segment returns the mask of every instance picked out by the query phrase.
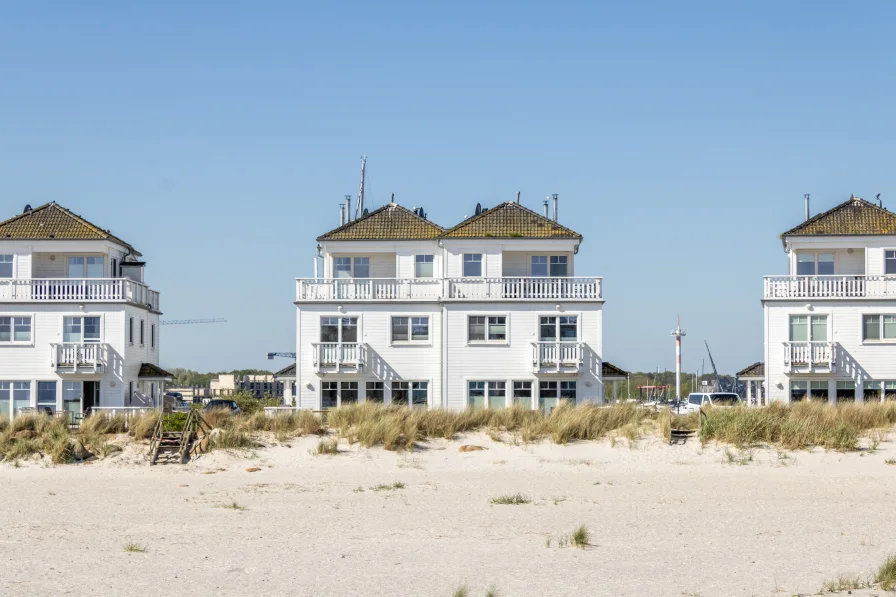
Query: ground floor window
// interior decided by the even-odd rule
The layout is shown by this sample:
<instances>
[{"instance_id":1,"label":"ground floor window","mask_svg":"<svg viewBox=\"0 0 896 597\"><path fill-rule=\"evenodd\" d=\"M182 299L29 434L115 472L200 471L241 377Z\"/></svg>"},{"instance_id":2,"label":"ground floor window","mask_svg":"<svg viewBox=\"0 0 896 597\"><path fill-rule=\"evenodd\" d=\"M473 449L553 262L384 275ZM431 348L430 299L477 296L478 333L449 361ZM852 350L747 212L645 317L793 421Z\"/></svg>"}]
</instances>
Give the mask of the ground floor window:
<instances>
[{"instance_id":1,"label":"ground floor window","mask_svg":"<svg viewBox=\"0 0 896 597\"><path fill-rule=\"evenodd\" d=\"M505 382L501 381L470 381L468 384L468 403L471 408L483 408L500 409L506 407L506 393Z\"/></svg>"},{"instance_id":2,"label":"ground floor window","mask_svg":"<svg viewBox=\"0 0 896 597\"><path fill-rule=\"evenodd\" d=\"M366 382L365 401L368 402L383 404L384 400L384 382Z\"/></svg>"},{"instance_id":3,"label":"ground floor window","mask_svg":"<svg viewBox=\"0 0 896 597\"><path fill-rule=\"evenodd\" d=\"M38 411L52 416L56 410L56 384L55 380L50 382L38 382L38 390L37 405Z\"/></svg>"},{"instance_id":4,"label":"ground floor window","mask_svg":"<svg viewBox=\"0 0 896 597\"><path fill-rule=\"evenodd\" d=\"M577 397L577 383L574 381L560 381L560 399L571 402L571 403L575 404Z\"/></svg>"},{"instance_id":5,"label":"ground floor window","mask_svg":"<svg viewBox=\"0 0 896 597\"><path fill-rule=\"evenodd\" d=\"M321 409L338 408L336 407L357 403L359 394L359 383L355 381L344 381L340 382L332 381L324 381L321 385Z\"/></svg>"},{"instance_id":6,"label":"ground floor window","mask_svg":"<svg viewBox=\"0 0 896 597\"><path fill-rule=\"evenodd\" d=\"M896 381L866 381L864 384L864 396L863 398L865 402L885 401L896 401Z\"/></svg>"},{"instance_id":7,"label":"ground floor window","mask_svg":"<svg viewBox=\"0 0 896 597\"><path fill-rule=\"evenodd\" d=\"M548 414L557 406L559 405L559 390L557 381L541 381L539 384L539 408L543 413Z\"/></svg>"},{"instance_id":8,"label":"ground floor window","mask_svg":"<svg viewBox=\"0 0 896 597\"><path fill-rule=\"evenodd\" d=\"M354 404L358 402L358 382L340 382L340 390L339 395L340 405Z\"/></svg>"},{"instance_id":9,"label":"ground floor window","mask_svg":"<svg viewBox=\"0 0 896 597\"><path fill-rule=\"evenodd\" d=\"M512 400L513 404L530 410L533 406L532 401L532 381L513 381L513 391Z\"/></svg>"},{"instance_id":10,"label":"ground floor window","mask_svg":"<svg viewBox=\"0 0 896 597\"><path fill-rule=\"evenodd\" d=\"M810 400L820 402L827 402L829 399L829 390L828 392L829 385L827 380L820 381L811 381L809 387L809 394Z\"/></svg>"},{"instance_id":11,"label":"ground floor window","mask_svg":"<svg viewBox=\"0 0 896 597\"><path fill-rule=\"evenodd\" d=\"M807 399L813 401L828 402L828 380L813 381L799 380L792 380L790 383L790 402L797 402Z\"/></svg>"},{"instance_id":12,"label":"ground floor window","mask_svg":"<svg viewBox=\"0 0 896 597\"><path fill-rule=\"evenodd\" d=\"M400 406L427 407L428 403L428 382L394 381L391 388L391 404Z\"/></svg>"},{"instance_id":13,"label":"ground floor window","mask_svg":"<svg viewBox=\"0 0 896 597\"><path fill-rule=\"evenodd\" d=\"M798 402L804 400L808 393L808 382L792 380L790 383L790 402Z\"/></svg>"},{"instance_id":14,"label":"ground floor window","mask_svg":"<svg viewBox=\"0 0 896 597\"><path fill-rule=\"evenodd\" d=\"M854 381L850 380L836 381L836 392L837 402L855 402L856 392L856 385Z\"/></svg>"},{"instance_id":15,"label":"ground floor window","mask_svg":"<svg viewBox=\"0 0 896 597\"><path fill-rule=\"evenodd\" d=\"M31 403L31 383L22 381L6 381L0 383L0 416L8 420L17 415L24 408L30 407Z\"/></svg>"},{"instance_id":16,"label":"ground floor window","mask_svg":"<svg viewBox=\"0 0 896 597\"><path fill-rule=\"evenodd\" d=\"M81 413L82 382L78 381L63 381L63 409L69 416L73 420L74 415Z\"/></svg>"}]
</instances>

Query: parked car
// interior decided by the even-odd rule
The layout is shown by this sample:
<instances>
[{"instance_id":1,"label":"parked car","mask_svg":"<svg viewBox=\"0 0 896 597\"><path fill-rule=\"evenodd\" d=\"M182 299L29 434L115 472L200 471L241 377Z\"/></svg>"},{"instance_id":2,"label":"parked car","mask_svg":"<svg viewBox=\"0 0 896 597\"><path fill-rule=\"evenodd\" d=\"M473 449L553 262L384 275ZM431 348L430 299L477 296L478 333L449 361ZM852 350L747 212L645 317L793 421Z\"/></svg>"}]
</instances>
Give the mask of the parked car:
<instances>
[{"instance_id":1,"label":"parked car","mask_svg":"<svg viewBox=\"0 0 896 597\"><path fill-rule=\"evenodd\" d=\"M240 414L241 410L235 401L231 400L217 399L213 399L208 402L203 409L203 412L207 412L220 409L224 410L228 410L233 414Z\"/></svg>"},{"instance_id":2,"label":"parked car","mask_svg":"<svg viewBox=\"0 0 896 597\"><path fill-rule=\"evenodd\" d=\"M738 394L722 392L716 392L714 393L690 393L682 411L686 413L696 412L702 407L712 406L715 407L724 407L737 406L743 403Z\"/></svg>"}]
</instances>

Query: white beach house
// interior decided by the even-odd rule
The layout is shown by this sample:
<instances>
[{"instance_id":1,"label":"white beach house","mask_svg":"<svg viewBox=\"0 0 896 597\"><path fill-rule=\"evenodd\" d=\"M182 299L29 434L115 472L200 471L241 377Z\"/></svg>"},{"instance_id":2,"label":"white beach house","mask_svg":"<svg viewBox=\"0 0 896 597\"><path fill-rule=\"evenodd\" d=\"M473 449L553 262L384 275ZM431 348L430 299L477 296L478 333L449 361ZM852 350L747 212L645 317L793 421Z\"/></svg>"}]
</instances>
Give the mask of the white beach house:
<instances>
[{"instance_id":1,"label":"white beach house","mask_svg":"<svg viewBox=\"0 0 896 597\"><path fill-rule=\"evenodd\" d=\"M159 294L144 283L144 263L139 252L128 243L53 202L33 209L28 205L22 213L0 224L0 416L9 418L34 409L50 413L65 412L73 420L91 408L111 406L147 406L157 404L169 374L159 368Z\"/></svg>"},{"instance_id":2,"label":"white beach house","mask_svg":"<svg viewBox=\"0 0 896 597\"><path fill-rule=\"evenodd\" d=\"M324 409L361 401L458 410L470 407L500 408L515 404L548 410L563 399L576 402L602 402L604 395L602 351L602 278L576 275L575 261L583 237L552 219L510 201L485 210L446 230L426 218L421 208L412 211L392 202L318 237L323 277L297 280L297 367L277 375L284 380L295 374L297 408ZM613 368L615 378L625 373Z\"/></svg>"},{"instance_id":3,"label":"white beach house","mask_svg":"<svg viewBox=\"0 0 896 597\"><path fill-rule=\"evenodd\" d=\"M786 402L810 399L832 402L896 400L896 214L857 196L810 219L807 206L807 221L780 235L789 264L787 276L765 276L763 302L764 311L765 357L764 369L765 389L769 400Z\"/></svg>"}]
</instances>

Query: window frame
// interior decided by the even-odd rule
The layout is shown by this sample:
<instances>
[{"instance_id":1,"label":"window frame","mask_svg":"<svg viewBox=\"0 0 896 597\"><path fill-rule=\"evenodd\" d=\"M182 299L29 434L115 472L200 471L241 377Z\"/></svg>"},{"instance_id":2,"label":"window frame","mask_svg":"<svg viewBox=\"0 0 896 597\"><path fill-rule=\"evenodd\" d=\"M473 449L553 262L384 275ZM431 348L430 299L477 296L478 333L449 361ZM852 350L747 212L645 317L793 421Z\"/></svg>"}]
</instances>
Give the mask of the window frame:
<instances>
[{"instance_id":1,"label":"window frame","mask_svg":"<svg viewBox=\"0 0 896 597\"><path fill-rule=\"evenodd\" d=\"M896 272L890 273L887 272L887 265L888 259L892 261L896 265L896 248L888 248L884 247L882 251L882 271L883 275L888 276L896 276ZM895 257L891 258L888 258L887 255L888 252L893 253Z\"/></svg>"},{"instance_id":2,"label":"window frame","mask_svg":"<svg viewBox=\"0 0 896 597\"><path fill-rule=\"evenodd\" d=\"M829 343L832 332L830 325L830 313L790 313L788 316L788 341L791 343ZM807 320L806 324L807 328L807 340L793 340L793 324L792 319L795 317L805 317ZM813 334L813 319L820 318L825 319L825 323L826 339L814 339Z\"/></svg>"},{"instance_id":3,"label":"window frame","mask_svg":"<svg viewBox=\"0 0 896 597\"><path fill-rule=\"evenodd\" d=\"M156 325L154 322L150 324L150 349L155 351L156 345Z\"/></svg>"},{"instance_id":4,"label":"window frame","mask_svg":"<svg viewBox=\"0 0 896 597\"><path fill-rule=\"evenodd\" d=\"M139 334L140 346L143 347L145 346L145 320L141 318L139 326Z\"/></svg>"},{"instance_id":5,"label":"window frame","mask_svg":"<svg viewBox=\"0 0 896 597\"><path fill-rule=\"evenodd\" d=\"M361 325L362 319L360 314L354 314L337 313L333 314L320 314L318 321L318 342L324 344L360 344L362 336L361 329ZM335 342L323 340L323 319L337 319L337 339ZM351 320L355 320L354 326L356 330L356 340L352 341L343 340L344 325L343 320Z\"/></svg>"},{"instance_id":6,"label":"window frame","mask_svg":"<svg viewBox=\"0 0 896 597\"><path fill-rule=\"evenodd\" d=\"M535 391L537 380L522 380L516 379L510 381L509 384L511 391L509 397L509 406L512 407L516 405L524 406L530 410L535 409ZM517 388L518 384L528 384L528 399L529 403L527 407L518 400L516 394L518 389L522 390L525 388Z\"/></svg>"},{"instance_id":7,"label":"window frame","mask_svg":"<svg viewBox=\"0 0 896 597\"><path fill-rule=\"evenodd\" d=\"M414 277L420 279L430 279L435 278L435 254L414 254ZM430 265L431 271L429 276L421 275L419 269L421 265ZM427 257L429 260L425 261Z\"/></svg>"},{"instance_id":8,"label":"window frame","mask_svg":"<svg viewBox=\"0 0 896 597\"><path fill-rule=\"evenodd\" d=\"M103 279L107 277L106 266L107 261L105 254L66 254L66 279ZM102 269L100 276L88 276L89 260L99 258ZM72 275L71 267L72 269L71 259L83 259L81 266L81 275L76 276Z\"/></svg>"},{"instance_id":9,"label":"window frame","mask_svg":"<svg viewBox=\"0 0 896 597\"><path fill-rule=\"evenodd\" d=\"M0 345L5 346L35 346L35 326L36 314L33 312L22 313L0 312L0 318L10 318L10 340L0 340ZM19 341L15 340L16 330L16 319L30 319L30 329L29 340L25 341Z\"/></svg>"},{"instance_id":10,"label":"window frame","mask_svg":"<svg viewBox=\"0 0 896 597\"><path fill-rule=\"evenodd\" d=\"M390 345L396 345L400 346L407 345L427 345L431 346L433 342L432 337L432 318L430 314L423 315L411 313L391 313L389 316L389 331ZM394 332L394 319L398 318L407 319L407 340L395 339ZM414 319L426 319L427 335L425 339L413 340L413 333Z\"/></svg>"},{"instance_id":11,"label":"window frame","mask_svg":"<svg viewBox=\"0 0 896 597\"><path fill-rule=\"evenodd\" d=\"M95 345L104 343L104 335L105 331L104 324L104 317L100 314L88 314L80 313L63 313L61 323L61 336L63 344L91 344ZM80 341L76 342L65 342L65 323L67 318L76 319L80 320L79 331L80 329ZM87 341L85 338L85 318L95 318L99 320L99 324L98 339Z\"/></svg>"},{"instance_id":12,"label":"window frame","mask_svg":"<svg viewBox=\"0 0 896 597\"><path fill-rule=\"evenodd\" d=\"M0 381L0 392L5 392L8 403L8 409L6 413L0 412L0 416L4 417L10 422L17 416L16 397L16 391L21 392L27 389L28 401L24 406L19 406L18 409L33 407L35 397L32 392L32 380L12 379L4 379ZM15 387L18 385L23 387Z\"/></svg>"},{"instance_id":13,"label":"window frame","mask_svg":"<svg viewBox=\"0 0 896 597\"><path fill-rule=\"evenodd\" d=\"M881 344L896 344L896 336L890 337L885 337L885 317L896 318L896 313L890 313L876 312L868 313L862 312L859 318L859 332L862 344L876 345ZM879 338L867 338L865 320L870 317L878 317L877 325Z\"/></svg>"},{"instance_id":14,"label":"window frame","mask_svg":"<svg viewBox=\"0 0 896 597\"><path fill-rule=\"evenodd\" d=\"M364 388L362 400L364 402L370 402L374 404L385 404L386 390L386 385L384 381L380 380L364 380ZM369 397L371 391L380 393L379 400L370 400ZM371 386L380 386L376 387L371 388Z\"/></svg>"},{"instance_id":15,"label":"window frame","mask_svg":"<svg viewBox=\"0 0 896 597\"><path fill-rule=\"evenodd\" d=\"M483 384L483 406L474 408L493 409L497 410L509 408L510 404L507 389L508 384L507 380L497 379L477 379L465 378L466 408L473 409L474 407L471 401L471 396L472 384ZM491 404L491 398L500 396L503 393L503 405L494 408Z\"/></svg>"},{"instance_id":16,"label":"window frame","mask_svg":"<svg viewBox=\"0 0 896 597\"><path fill-rule=\"evenodd\" d=\"M331 278L345 280L353 279L366 280L371 278L372 257L368 255L337 255L333 257L332 265L333 269ZM337 263L340 260L348 260L348 273L351 274L347 277L339 277L337 274L339 270ZM367 276L357 276L356 272L358 261L366 258Z\"/></svg>"},{"instance_id":17,"label":"window frame","mask_svg":"<svg viewBox=\"0 0 896 597\"><path fill-rule=\"evenodd\" d=\"M401 379L394 380L389 384L388 391L388 404L393 406L394 392L397 390L402 390L407 392L407 404L396 404L409 408L419 408L423 407L428 410L430 406L431 393L430 393L432 385L430 380L420 379ZM417 386L420 384L425 384L426 394L426 403L414 403L415 397L413 392L421 390ZM406 388L398 388L402 385L406 385Z\"/></svg>"},{"instance_id":18,"label":"window frame","mask_svg":"<svg viewBox=\"0 0 896 597\"><path fill-rule=\"evenodd\" d=\"M476 253L462 253L462 278L483 278L485 274L485 264L484 253L480 252ZM479 267L479 274L467 274L467 263L478 263ZM473 258L478 256L478 259L466 259L469 257Z\"/></svg>"},{"instance_id":19,"label":"window frame","mask_svg":"<svg viewBox=\"0 0 896 597\"><path fill-rule=\"evenodd\" d=\"M128 323L128 341L129 345L134 346L134 317L130 315Z\"/></svg>"},{"instance_id":20,"label":"window frame","mask_svg":"<svg viewBox=\"0 0 896 597\"><path fill-rule=\"evenodd\" d=\"M537 342L582 343L582 330L581 326L582 318L582 313L569 313L550 312L546 313L536 313ZM564 340L561 336L561 325L569 325L569 323L561 324L561 318L576 318L576 338L571 340L569 339ZM554 324L554 330L555 336L553 340L542 338L542 318L555 318Z\"/></svg>"},{"instance_id":21,"label":"window frame","mask_svg":"<svg viewBox=\"0 0 896 597\"><path fill-rule=\"evenodd\" d=\"M795 275L808 277L817 276L823 276L836 275L838 269L837 264L838 263L836 251L832 250L829 251L817 250L815 251L800 251L795 253L794 262L795 267L794 271ZM800 256L812 256L813 273L809 274L799 274ZM823 262L819 259L821 255L831 255L831 261L833 272L824 274L819 273L819 265ZM808 263L808 260L803 262Z\"/></svg>"},{"instance_id":22,"label":"window frame","mask_svg":"<svg viewBox=\"0 0 896 597\"><path fill-rule=\"evenodd\" d=\"M508 345L510 342L510 313L482 313L472 312L466 314L466 344L474 346L477 345ZM490 333L490 325L489 320L493 318L504 318L504 339L489 340ZM485 318L484 327L485 325L484 335L484 339L471 339L470 328L470 320L474 317L478 318L480 317Z\"/></svg>"},{"instance_id":23,"label":"window frame","mask_svg":"<svg viewBox=\"0 0 896 597\"><path fill-rule=\"evenodd\" d=\"M37 389L35 406L38 410L39 413L42 406L43 407L52 406L52 413L49 414L52 416L58 411L58 388L57 381L53 380L37 380ZM46 402L41 402L41 385L47 385L52 384L53 389L52 400L52 404Z\"/></svg>"},{"instance_id":24,"label":"window frame","mask_svg":"<svg viewBox=\"0 0 896 597\"><path fill-rule=\"evenodd\" d=\"M14 253L2 253L0 256L1 261L0 262L4 264L9 263L10 274L7 278L7 276L0 275L0 279L16 279L16 259ZM9 257L9 261L4 260L7 257Z\"/></svg>"}]
</instances>

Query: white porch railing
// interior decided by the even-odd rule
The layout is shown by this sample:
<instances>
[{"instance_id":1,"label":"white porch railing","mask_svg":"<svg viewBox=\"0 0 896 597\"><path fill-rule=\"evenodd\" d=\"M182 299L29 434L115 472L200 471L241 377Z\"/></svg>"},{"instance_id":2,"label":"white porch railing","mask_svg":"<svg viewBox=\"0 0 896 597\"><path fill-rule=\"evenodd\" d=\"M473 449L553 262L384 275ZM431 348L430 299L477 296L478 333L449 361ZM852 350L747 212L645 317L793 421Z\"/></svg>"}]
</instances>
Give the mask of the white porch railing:
<instances>
[{"instance_id":1,"label":"white porch railing","mask_svg":"<svg viewBox=\"0 0 896 597\"><path fill-rule=\"evenodd\" d=\"M602 278L497 277L493 278L466 278L362 279L297 279L297 301L374 301L409 300L602 300Z\"/></svg>"},{"instance_id":2,"label":"white porch railing","mask_svg":"<svg viewBox=\"0 0 896 597\"><path fill-rule=\"evenodd\" d=\"M51 343L51 366L55 368L69 368L76 369L80 367L93 368L94 372L101 369L106 362L106 356L108 345L104 343Z\"/></svg>"},{"instance_id":3,"label":"white porch railing","mask_svg":"<svg viewBox=\"0 0 896 597\"><path fill-rule=\"evenodd\" d=\"M817 368L834 371L836 360L836 343L830 342L784 342L784 357L785 367L789 372L795 368L812 370Z\"/></svg>"},{"instance_id":4,"label":"white porch railing","mask_svg":"<svg viewBox=\"0 0 896 597\"><path fill-rule=\"evenodd\" d=\"M155 407L137 406L123 406L105 407L95 406L90 409L90 416L105 416L109 418L119 415L123 416L128 423L133 418L149 412L157 411Z\"/></svg>"},{"instance_id":5,"label":"white porch railing","mask_svg":"<svg viewBox=\"0 0 896 597\"><path fill-rule=\"evenodd\" d=\"M323 369L331 369L352 368L358 372L366 363L366 343L312 343L313 357L313 365L319 373Z\"/></svg>"},{"instance_id":6,"label":"white porch railing","mask_svg":"<svg viewBox=\"0 0 896 597\"><path fill-rule=\"evenodd\" d=\"M552 341L548 342L533 342L533 372L561 371L580 370L584 360L584 343L578 342L561 342Z\"/></svg>"},{"instance_id":7,"label":"white porch railing","mask_svg":"<svg viewBox=\"0 0 896 597\"><path fill-rule=\"evenodd\" d=\"M896 276L870 275L840 275L838 276L765 276L764 281L764 299L838 298L896 298Z\"/></svg>"},{"instance_id":8,"label":"white porch railing","mask_svg":"<svg viewBox=\"0 0 896 597\"><path fill-rule=\"evenodd\" d=\"M145 285L126 278L64 278L60 279L41 278L0 280L0 302L129 302L148 306L154 310L159 310L160 297L158 292L150 289Z\"/></svg>"}]
</instances>

